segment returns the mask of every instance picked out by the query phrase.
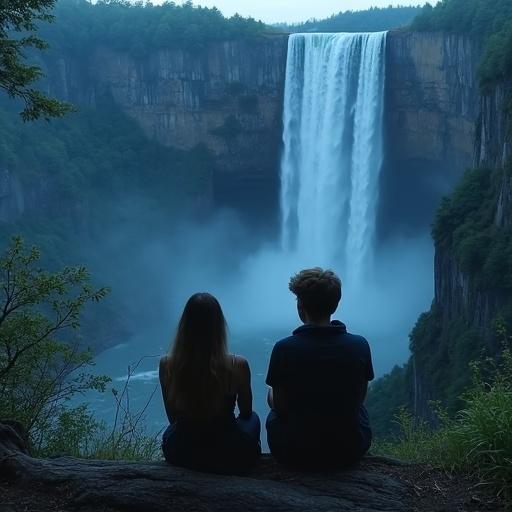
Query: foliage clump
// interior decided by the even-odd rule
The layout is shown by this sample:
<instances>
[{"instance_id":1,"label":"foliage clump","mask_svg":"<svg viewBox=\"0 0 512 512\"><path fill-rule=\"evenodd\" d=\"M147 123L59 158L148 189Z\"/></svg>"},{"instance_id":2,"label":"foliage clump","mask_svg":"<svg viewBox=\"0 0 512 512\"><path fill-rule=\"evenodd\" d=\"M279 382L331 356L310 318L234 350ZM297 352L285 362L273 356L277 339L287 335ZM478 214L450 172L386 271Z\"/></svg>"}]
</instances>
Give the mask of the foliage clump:
<instances>
[{"instance_id":1,"label":"foliage clump","mask_svg":"<svg viewBox=\"0 0 512 512\"><path fill-rule=\"evenodd\" d=\"M83 349L78 334L80 312L87 303L100 301L108 293L105 288L95 289L91 286L88 272L82 267L70 267L54 273L49 273L38 267L40 255L36 248L27 249L20 238L15 238L0 261L0 416L18 420L29 430L34 447L44 450L48 434L55 429L67 410L66 405L76 394L91 390L104 390L108 379L86 371L92 364L92 352Z\"/></svg>"},{"instance_id":2,"label":"foliage clump","mask_svg":"<svg viewBox=\"0 0 512 512\"><path fill-rule=\"evenodd\" d=\"M368 405L376 435L383 437L397 431L392 418L402 406L432 419L427 402L430 398L440 402L450 414L456 413L463 405L460 396L471 384L471 376L467 369L470 362L498 353L500 349L496 336L489 328L485 331L477 326L473 317L474 311L459 311L449 319L443 312L443 304L434 303L431 309L420 316L410 335L411 358L405 366L395 368L392 373L371 386L368 395ZM499 311L493 313L501 317L508 326L512 328L512 235L509 229L496 222L498 200L502 187L510 172L510 165L503 169L474 169L467 172L453 193L442 201L433 224L432 233L438 253L449 260L439 260L439 272L446 272L444 265L455 264L465 277L465 293L469 303L474 303L478 295L483 293L499 299ZM421 396L421 404L415 396L415 388Z\"/></svg>"},{"instance_id":3,"label":"foliage clump","mask_svg":"<svg viewBox=\"0 0 512 512\"><path fill-rule=\"evenodd\" d=\"M502 338L505 347L499 360L488 359L472 364L472 382L468 389L460 397L462 404L460 411L453 417L438 407L439 426L435 428L421 419L416 419L403 408L396 418L401 433L393 440L378 444L377 451L413 462L426 463L443 468L450 472L458 471L478 476L484 483L491 486L512 505L512 403L512 350L506 328L502 322L498 327L499 334Z\"/></svg>"},{"instance_id":4,"label":"foliage clump","mask_svg":"<svg viewBox=\"0 0 512 512\"><path fill-rule=\"evenodd\" d=\"M78 397L91 392L104 392L111 379L93 372L93 353L85 347L87 341L80 338L80 317L87 303L97 302L104 298L108 289L91 287L89 274L84 267L70 267L52 273L39 268L40 254L36 248L27 248L21 238L14 238L0 260L0 417L20 421L28 431L31 448L35 454L45 456L66 455L115 459L156 459L160 449L156 435L148 435L143 422L145 409L137 412L130 411L129 384L133 369L129 372L122 391L112 389L116 412L112 427L97 421L85 403L79 403Z\"/></svg>"},{"instance_id":5,"label":"foliage clump","mask_svg":"<svg viewBox=\"0 0 512 512\"><path fill-rule=\"evenodd\" d=\"M25 121L41 118L59 117L70 111L71 107L47 96L32 86L42 77L41 68L25 61L25 53L27 49L33 48L39 50L47 48L47 43L36 34L41 23L53 21L52 10L55 4L55 0L10 0L0 2L0 87L10 98L22 100L24 106L20 116Z\"/></svg>"},{"instance_id":6,"label":"foliage clump","mask_svg":"<svg viewBox=\"0 0 512 512\"><path fill-rule=\"evenodd\" d=\"M497 225L495 221L497 202L505 171L501 169L493 171L485 169L468 170L452 195L443 200L436 216L432 231L436 246L453 254L462 271L473 279L474 284L484 290L512 290L512 234L509 229Z\"/></svg>"}]
</instances>

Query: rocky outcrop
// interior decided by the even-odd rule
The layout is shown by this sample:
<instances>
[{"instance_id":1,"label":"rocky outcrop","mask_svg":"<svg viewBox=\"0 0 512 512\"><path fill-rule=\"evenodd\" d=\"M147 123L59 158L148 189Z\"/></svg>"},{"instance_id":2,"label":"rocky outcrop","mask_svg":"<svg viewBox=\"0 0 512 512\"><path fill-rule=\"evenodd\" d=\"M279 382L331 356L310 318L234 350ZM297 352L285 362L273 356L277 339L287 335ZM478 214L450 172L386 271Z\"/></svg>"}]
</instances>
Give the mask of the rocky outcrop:
<instances>
[{"instance_id":1,"label":"rocky outcrop","mask_svg":"<svg viewBox=\"0 0 512 512\"><path fill-rule=\"evenodd\" d=\"M383 172L382 193L383 208L389 224L399 226L405 222L412 223L411 228L429 225L440 197L448 193L466 168L470 167L473 161L476 121L478 116L479 92L476 73L480 50L468 37L440 33L424 33L405 31L391 31L388 36L387 50L386 103L385 122L386 152Z\"/></svg>"},{"instance_id":2,"label":"rocky outcrop","mask_svg":"<svg viewBox=\"0 0 512 512\"><path fill-rule=\"evenodd\" d=\"M156 50L143 57L105 47L92 48L79 62L75 57L64 54L48 63L48 86L51 92L60 97L79 104L101 108L102 103L112 101L141 126L147 136L165 145L187 150L200 145L206 146L214 155L213 186L216 204L235 203L242 210L259 206L260 213L270 210L274 215L277 204L279 167L281 144L281 123L287 44L287 36L268 36L249 39L209 43L201 48L173 48Z\"/></svg>"},{"instance_id":3,"label":"rocky outcrop","mask_svg":"<svg viewBox=\"0 0 512 512\"><path fill-rule=\"evenodd\" d=\"M282 132L282 116L287 44L287 35L271 35L252 39L209 43L199 48L156 49L143 57L105 47L92 48L80 61L75 56L63 54L48 62L49 90L58 96L80 104L99 106L112 100L127 114L138 122L148 136L166 145L188 150L200 144L209 148L215 157L212 187L215 205L233 205L240 211L251 211L267 221L276 219ZM479 97L476 70L480 51L468 38L446 34L393 31L388 34L385 131L387 148L381 190L383 216L391 227L406 222L412 230L429 224L440 196L449 192L463 170L472 164Z\"/></svg>"},{"instance_id":4,"label":"rocky outcrop","mask_svg":"<svg viewBox=\"0 0 512 512\"><path fill-rule=\"evenodd\" d=\"M201 473L169 466L164 463L137 463L59 458L47 460L33 458L25 453L21 434L15 426L0 425L0 477L25 486L43 485L57 493L66 496L63 510L97 511L101 509L129 511L151 510L155 512L172 510L176 512L197 510L241 512L274 511L358 511L362 512L409 511L412 506L412 488L394 475L394 468L408 465L390 459L370 457L354 470L343 472L317 473L301 473L281 468L266 456L258 468L243 476L217 475Z\"/></svg>"},{"instance_id":5,"label":"rocky outcrop","mask_svg":"<svg viewBox=\"0 0 512 512\"><path fill-rule=\"evenodd\" d=\"M388 127L391 131L390 142L396 141L389 150L395 152L397 160L414 162L429 162L434 171L439 164L446 169L459 171L473 162L475 123L477 118L479 93L476 72L479 53L470 39L466 37L441 33L391 32L388 39L387 64L387 99Z\"/></svg>"},{"instance_id":6,"label":"rocky outcrop","mask_svg":"<svg viewBox=\"0 0 512 512\"><path fill-rule=\"evenodd\" d=\"M438 242L436 246L434 273L435 273L435 290L434 307L438 320L438 338L451 342L450 335L454 322L462 322L467 327L471 327L473 334L477 333L481 351L485 349L488 355L495 356L502 351L502 340L496 338L494 321L498 318L512 324L511 309L512 304L509 285L505 284L484 285L480 275L484 269L476 269L471 275L463 271L452 245ZM479 101L479 112L475 135L475 149L473 167L478 167L493 173L489 207L492 214L489 218L489 225L481 225L485 228L493 228L490 232L504 241L510 236L512 225L512 119L509 100L512 96L512 83L499 85L483 94ZM421 416L428 417L430 408L428 401L440 399L432 392L433 386L427 370L413 360L414 380L414 400L416 413ZM469 356L471 347L461 346L469 341L462 342L460 347L454 346L450 353L452 361L462 360L467 363L467 357L478 357L478 355ZM429 357L439 357L438 347L428 347L432 352ZM428 355L421 354L418 360L429 360ZM508 250L504 242L503 251ZM486 247L481 247L480 251L486 251ZM475 243L469 238L468 243Z\"/></svg>"},{"instance_id":7,"label":"rocky outcrop","mask_svg":"<svg viewBox=\"0 0 512 512\"><path fill-rule=\"evenodd\" d=\"M511 132L512 124L512 82L500 84L491 90L486 91L482 96L480 102L480 108L475 148L475 165L481 167L485 167L493 169L505 167L512 155L512 136Z\"/></svg>"},{"instance_id":8,"label":"rocky outcrop","mask_svg":"<svg viewBox=\"0 0 512 512\"><path fill-rule=\"evenodd\" d=\"M495 216L495 225L502 228L510 228L512 224L512 94L512 81L499 85L482 96L476 146L475 165L492 169L504 169L499 191Z\"/></svg>"},{"instance_id":9,"label":"rocky outcrop","mask_svg":"<svg viewBox=\"0 0 512 512\"><path fill-rule=\"evenodd\" d=\"M509 169L512 152L512 119L510 111L509 100L512 95L512 84L501 84L494 89L483 94L480 101L480 110L475 138L475 153L474 166L494 170L502 170L494 212L494 222L497 227L507 229L512 225L512 174ZM461 271L453 254L441 247L437 247L435 267L435 301L441 308L446 319L452 319L462 315L470 319L473 325L485 333L490 331L492 322L496 315L509 299L507 292L498 290L483 290L468 276Z\"/></svg>"},{"instance_id":10,"label":"rocky outcrop","mask_svg":"<svg viewBox=\"0 0 512 512\"><path fill-rule=\"evenodd\" d=\"M287 35L268 35L255 38L209 43L199 47L156 48L143 56L103 46L92 46L80 55L65 52L46 55L47 91L77 104L100 108L113 103L140 125L147 136L169 146L187 150L199 145L208 147L214 157L209 183L204 187L208 192L207 204L232 206L242 213L246 212L263 224L276 225L282 133L282 115L287 47ZM412 231L428 226L440 197L449 192L462 172L473 161L475 128L478 115L479 96L476 72L480 51L468 38L440 33L423 33L393 31L388 34L385 121L386 151L381 188L381 228L395 230L403 225Z\"/></svg>"}]
</instances>

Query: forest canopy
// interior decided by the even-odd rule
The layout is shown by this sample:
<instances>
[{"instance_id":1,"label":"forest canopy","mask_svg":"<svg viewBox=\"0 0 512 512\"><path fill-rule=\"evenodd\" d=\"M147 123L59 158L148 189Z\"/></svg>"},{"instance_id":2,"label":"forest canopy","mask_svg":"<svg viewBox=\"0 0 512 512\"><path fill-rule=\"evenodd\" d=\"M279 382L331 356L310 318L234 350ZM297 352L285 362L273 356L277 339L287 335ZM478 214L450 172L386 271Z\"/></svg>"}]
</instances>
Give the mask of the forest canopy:
<instances>
[{"instance_id":1,"label":"forest canopy","mask_svg":"<svg viewBox=\"0 0 512 512\"><path fill-rule=\"evenodd\" d=\"M264 24L251 18L244 18L238 15L227 18L216 8L210 8L195 6L190 1L178 6L175 2L166 2L161 5L144 4L140 2L134 3L122 0L100 0L94 5L85 0L59 0L53 13L56 22L51 28L45 27L42 33L57 49L78 51L92 44L104 44L114 49L129 51L133 54L142 56L152 49L179 45L200 46L208 41L229 40L259 36L269 30Z\"/></svg>"},{"instance_id":2,"label":"forest canopy","mask_svg":"<svg viewBox=\"0 0 512 512\"><path fill-rule=\"evenodd\" d=\"M347 11L334 14L328 18L319 20L315 19L296 24L278 24L275 26L293 32L363 32L384 31L409 25L413 20L421 11L421 6L390 6L385 8L372 7L370 9L358 11Z\"/></svg>"}]
</instances>

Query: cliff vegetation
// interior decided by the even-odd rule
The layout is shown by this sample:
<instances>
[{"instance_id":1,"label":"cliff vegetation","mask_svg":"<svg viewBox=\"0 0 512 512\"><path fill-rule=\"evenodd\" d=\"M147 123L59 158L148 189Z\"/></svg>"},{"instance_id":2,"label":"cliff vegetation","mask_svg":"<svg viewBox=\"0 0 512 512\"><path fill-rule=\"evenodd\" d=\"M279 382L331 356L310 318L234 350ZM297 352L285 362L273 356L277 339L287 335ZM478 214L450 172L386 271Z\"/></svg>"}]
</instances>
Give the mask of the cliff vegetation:
<instances>
[{"instance_id":1,"label":"cliff vegetation","mask_svg":"<svg viewBox=\"0 0 512 512\"><path fill-rule=\"evenodd\" d=\"M277 24L276 27L284 29L290 32L371 32L391 30L401 27L408 26L421 11L421 7L417 6L389 6L384 8L374 7L364 10L340 12L325 19L314 19L298 24Z\"/></svg>"},{"instance_id":2,"label":"cliff vegetation","mask_svg":"<svg viewBox=\"0 0 512 512\"><path fill-rule=\"evenodd\" d=\"M503 496L508 504L512 506L512 444L510 438L512 427L512 353L506 329L502 327L500 331L504 348L502 355L498 360L488 359L471 365L472 383L461 397L461 408L455 417L450 416L446 411L438 407L437 412L438 425L435 429L424 420L418 420L402 409L396 418L400 429L394 440L382 443L378 447L378 451L405 460L429 464L443 468L449 472L461 472L478 476L482 482L493 487L498 494Z\"/></svg>"},{"instance_id":3,"label":"cliff vegetation","mask_svg":"<svg viewBox=\"0 0 512 512\"><path fill-rule=\"evenodd\" d=\"M94 4L85 0L58 0L53 13L56 23L50 27L41 27L41 36L51 42L54 49L78 52L92 45L103 44L114 50L127 51L135 56L141 57L160 48L187 47L200 48L211 41L226 41L260 36L269 30L262 22L236 15L226 19L217 8L195 6L190 0L179 5L174 2L166 2L161 5L134 3L126 0L118 1L101 0Z\"/></svg>"},{"instance_id":4,"label":"cliff vegetation","mask_svg":"<svg viewBox=\"0 0 512 512\"><path fill-rule=\"evenodd\" d=\"M0 7L0 89L12 98L19 99L23 104L21 115L24 120L32 120L41 117L59 117L70 111L70 106L47 96L33 86L42 77L41 68L26 62L25 54L28 49L34 48L40 50L47 47L46 41L37 36L37 28L40 23L45 23L53 20L51 13L55 0L12 0L7 3L3 2Z\"/></svg>"},{"instance_id":5,"label":"cliff vegetation","mask_svg":"<svg viewBox=\"0 0 512 512\"><path fill-rule=\"evenodd\" d=\"M428 3L412 23L412 29L420 31L443 31L467 34L482 44L484 48L484 57L480 67L481 86L488 87L510 77L512 73L512 3L508 0L442 0L433 7Z\"/></svg>"},{"instance_id":6,"label":"cliff vegetation","mask_svg":"<svg viewBox=\"0 0 512 512\"><path fill-rule=\"evenodd\" d=\"M51 272L41 268L41 254L36 247L27 247L21 237L15 237L0 258L0 415L24 425L27 442L33 454L41 456L69 455L107 459L151 459L157 456L160 448L155 436L148 436L141 420L143 414L129 409L128 382L119 390L111 387L112 399L118 404L111 427L97 421L88 404L79 398L86 393L105 392L111 378L93 373L94 353L89 347L90 339L85 338L81 325L86 308L104 299L109 292L108 288L94 288L89 272L83 267L67 267Z\"/></svg>"},{"instance_id":7,"label":"cliff vegetation","mask_svg":"<svg viewBox=\"0 0 512 512\"><path fill-rule=\"evenodd\" d=\"M471 278L475 286L484 291L499 289L505 293L512 292L512 232L505 227L496 224L496 209L504 177L511 175L512 168L510 164L506 170L500 169L494 171L487 169L478 169L468 171L452 196L443 200L437 214L433 227L433 236L436 246L441 250L453 254L462 272Z\"/></svg>"},{"instance_id":8,"label":"cliff vegetation","mask_svg":"<svg viewBox=\"0 0 512 512\"><path fill-rule=\"evenodd\" d=\"M485 169L468 170L451 196L444 198L438 210L432 229L436 251L452 255L456 266L472 283L466 287L467 305L473 304L472 299L479 293L489 293L505 297L500 310L495 312L490 326L477 326L474 320L476 312L472 309L462 307L453 315L447 315L445 309L449 306L438 301L434 303L430 311L421 315L410 335L412 359L405 368L396 368L393 372L376 383L370 395L370 404L375 413L376 427L381 433L392 426L393 414L385 411L396 411L400 405L409 405L414 409L414 365L421 367L424 374L429 376L429 398L441 401L450 413L456 412L461 404L460 395L472 381L468 364L486 355L492 355L499 351L500 345L497 341L495 325L502 324L512 331L512 235L510 228L496 223L497 207L504 177L510 176L510 168L493 170ZM437 266L436 272L441 273L447 270ZM391 397L389 404L385 397Z\"/></svg>"},{"instance_id":9,"label":"cliff vegetation","mask_svg":"<svg viewBox=\"0 0 512 512\"><path fill-rule=\"evenodd\" d=\"M207 150L199 146L187 152L165 147L147 138L135 121L129 118L110 102L94 110L83 107L80 111L48 124L41 121L28 124L21 123L12 105L3 104L0 108L0 171L7 169L14 182L12 193L16 195L16 187L22 190L24 204L17 210L6 211L4 221L0 225L2 240L8 240L11 234L20 233L42 248L47 258L57 264L67 263L78 255L64 248L85 245L84 236L94 240L107 232L128 217L134 225L143 224L155 209L170 219L179 211L183 211L188 198L198 195L206 188L211 158ZM181 190L173 195L172 190Z\"/></svg>"}]
</instances>

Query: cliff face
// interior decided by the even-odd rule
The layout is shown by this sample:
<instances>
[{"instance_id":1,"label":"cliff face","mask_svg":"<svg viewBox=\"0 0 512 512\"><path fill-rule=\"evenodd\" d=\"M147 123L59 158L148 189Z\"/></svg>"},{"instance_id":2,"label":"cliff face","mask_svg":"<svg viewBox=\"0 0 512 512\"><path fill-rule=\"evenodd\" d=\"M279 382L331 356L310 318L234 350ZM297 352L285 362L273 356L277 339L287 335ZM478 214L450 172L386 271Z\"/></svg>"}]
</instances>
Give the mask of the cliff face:
<instances>
[{"instance_id":1,"label":"cliff face","mask_svg":"<svg viewBox=\"0 0 512 512\"><path fill-rule=\"evenodd\" d=\"M461 271L453 254L439 247L436 252L435 271L435 302L442 308L443 314L448 320L460 315L468 317L474 326L486 333L490 331L492 321L498 312L508 300L508 294L499 290L483 290L469 277ZM475 151L474 166L494 170L505 169L509 163L512 156L512 119L508 103L508 99L512 93L512 83L500 85L480 97L480 108L475 139ZM500 175L495 198L494 215L494 225L498 228L509 229L512 225L512 178L509 172L504 170Z\"/></svg>"},{"instance_id":2,"label":"cliff face","mask_svg":"<svg viewBox=\"0 0 512 512\"><path fill-rule=\"evenodd\" d=\"M287 44L287 36L275 36L255 39L212 43L200 49L174 49L160 50L141 58L103 47L94 48L88 57L79 62L70 56L61 56L50 65L49 90L62 98L78 103L101 107L102 101L113 101L142 127L147 136L165 145L187 150L199 145L205 145L214 156L213 182L212 186L216 203L238 206L241 210L255 208L263 212L262 203L266 202L274 214L277 201L278 181L281 140L281 123Z\"/></svg>"},{"instance_id":3,"label":"cliff face","mask_svg":"<svg viewBox=\"0 0 512 512\"><path fill-rule=\"evenodd\" d=\"M386 147L382 189L385 215L390 225L399 225L409 222L413 228L429 225L440 197L450 191L462 173L473 162L475 130L478 111L479 94L476 73L480 50L467 37L438 33L423 33L395 31L388 34L387 61L385 133Z\"/></svg>"},{"instance_id":4,"label":"cliff face","mask_svg":"<svg viewBox=\"0 0 512 512\"><path fill-rule=\"evenodd\" d=\"M259 219L262 224L276 224L279 181L279 169L282 135L282 112L288 36L273 36L249 40L214 42L200 48L156 50L142 57L104 47L96 47L79 56L67 53L47 56L48 92L77 104L100 108L113 102L140 125L148 137L165 145L187 150L199 145L206 146L213 155L211 182L205 188L210 197L201 198L201 204L228 205ZM395 231L401 227L414 231L429 225L439 198L450 190L464 169L471 164L474 152L474 140L479 98L475 74L479 52L467 38L443 34L413 33L395 31L388 34L385 120L386 152L381 187L381 230Z\"/></svg>"},{"instance_id":5,"label":"cliff face","mask_svg":"<svg viewBox=\"0 0 512 512\"><path fill-rule=\"evenodd\" d=\"M447 368L444 383L451 385L451 380L461 379L460 372L467 372L467 363L481 356L481 350L485 347L489 355L498 355L502 349L501 340L496 337L494 322L498 318L512 325L512 304L509 284L507 284L509 265L503 260L510 251L512 219L512 175L510 168L512 153L512 118L509 106L509 99L512 93L512 83L499 85L482 95L479 101L479 111L475 137L475 154L473 165L491 173L491 187L484 197L489 213L487 224L481 224L475 237L486 236L486 245L477 245L479 253L486 265L490 262L495 273L500 272L498 279L492 286L480 278L487 272L483 264L470 275L461 268L460 255L456 254L453 244L436 243L435 266L435 296L434 300L435 322L429 328L438 332L430 342L424 345L423 351L416 351L413 358L414 382L414 410L419 416L428 417L430 413L429 400L438 400L435 382L428 367L432 360L443 359L446 367L459 366L459 372L451 372ZM459 231L458 236L465 236L465 251L474 250L475 236ZM464 339L454 328L457 322L465 327ZM497 265L490 256L494 250L494 256L503 259ZM459 194L459 201L472 201L471 197L461 199ZM468 195L474 194L475 190L467 189ZM494 238L500 241L500 245L495 246Z\"/></svg>"}]
</instances>

